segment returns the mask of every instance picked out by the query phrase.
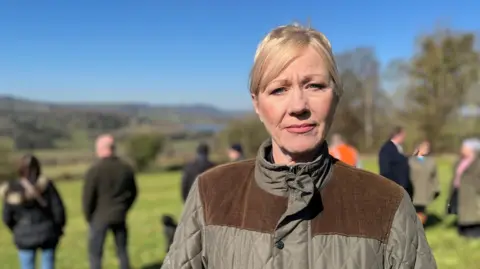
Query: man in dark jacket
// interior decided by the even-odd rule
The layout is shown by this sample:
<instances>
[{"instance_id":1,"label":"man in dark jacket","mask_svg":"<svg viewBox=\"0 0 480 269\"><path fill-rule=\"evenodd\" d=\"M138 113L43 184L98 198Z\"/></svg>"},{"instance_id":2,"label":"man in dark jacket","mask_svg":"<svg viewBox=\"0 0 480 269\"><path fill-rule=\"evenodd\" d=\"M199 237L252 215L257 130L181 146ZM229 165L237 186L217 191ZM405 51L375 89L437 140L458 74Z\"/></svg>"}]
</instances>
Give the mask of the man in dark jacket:
<instances>
[{"instance_id":1,"label":"man in dark jacket","mask_svg":"<svg viewBox=\"0 0 480 269\"><path fill-rule=\"evenodd\" d=\"M209 169L215 165L209 160L209 148L207 144L201 143L197 148L197 157L191 162L186 164L184 168L182 179L181 193L183 201L185 202L191 187L197 176Z\"/></svg>"},{"instance_id":2,"label":"man in dark jacket","mask_svg":"<svg viewBox=\"0 0 480 269\"><path fill-rule=\"evenodd\" d=\"M409 166L408 159L403 153L403 149L402 145L405 139L406 133L402 126L396 126L393 131L390 140L385 143L381 148L379 154L379 161L380 175L381 175L395 182L404 188L409 194L413 199L413 186L410 179L410 170Z\"/></svg>"},{"instance_id":3,"label":"man in dark jacket","mask_svg":"<svg viewBox=\"0 0 480 269\"><path fill-rule=\"evenodd\" d=\"M102 260L103 247L107 231L111 230L114 234L118 257L120 264L120 268L125 269L130 268L129 259L127 249L127 240L128 236L126 222L127 214L136 199L137 193L137 189L134 172L132 168L115 155L115 147L114 138L110 135L101 135L96 142L96 154L99 160L87 171L83 191L83 210L85 218L90 227L89 242L88 241L90 266L91 269L100 269Z\"/></svg>"}]
</instances>

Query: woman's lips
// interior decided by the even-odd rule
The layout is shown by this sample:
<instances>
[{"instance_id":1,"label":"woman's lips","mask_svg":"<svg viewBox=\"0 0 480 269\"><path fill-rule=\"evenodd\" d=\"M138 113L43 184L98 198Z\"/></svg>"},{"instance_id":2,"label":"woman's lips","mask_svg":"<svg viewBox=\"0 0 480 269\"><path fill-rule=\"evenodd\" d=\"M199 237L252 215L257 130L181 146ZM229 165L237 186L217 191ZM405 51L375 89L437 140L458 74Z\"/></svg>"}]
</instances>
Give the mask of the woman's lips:
<instances>
[{"instance_id":1,"label":"woman's lips","mask_svg":"<svg viewBox=\"0 0 480 269\"><path fill-rule=\"evenodd\" d=\"M314 129L316 125L312 124L301 124L297 125L291 125L285 128L288 132L297 134L301 134L309 132Z\"/></svg>"}]
</instances>

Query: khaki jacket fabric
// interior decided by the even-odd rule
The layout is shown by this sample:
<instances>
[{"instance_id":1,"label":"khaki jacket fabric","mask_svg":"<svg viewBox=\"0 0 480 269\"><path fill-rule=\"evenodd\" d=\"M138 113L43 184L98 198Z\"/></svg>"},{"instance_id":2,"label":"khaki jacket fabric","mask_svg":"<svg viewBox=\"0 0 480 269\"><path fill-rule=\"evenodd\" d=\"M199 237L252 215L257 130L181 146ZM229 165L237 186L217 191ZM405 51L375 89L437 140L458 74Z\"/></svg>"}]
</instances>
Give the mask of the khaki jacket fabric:
<instances>
[{"instance_id":1,"label":"khaki jacket fabric","mask_svg":"<svg viewBox=\"0 0 480 269\"><path fill-rule=\"evenodd\" d=\"M422 160L418 159L415 155L409 158L410 173L410 177L414 188L413 203L416 206L427 206L433 201L435 197L435 193L440 192L440 186L437 175L437 166L434 159L430 157L426 157Z\"/></svg>"},{"instance_id":2,"label":"khaki jacket fabric","mask_svg":"<svg viewBox=\"0 0 480 269\"><path fill-rule=\"evenodd\" d=\"M476 158L469 166L464 172L461 177L460 186L458 190L458 224L467 226L468 225L476 225L480 224L480 159Z\"/></svg>"},{"instance_id":3,"label":"khaki jacket fabric","mask_svg":"<svg viewBox=\"0 0 480 269\"><path fill-rule=\"evenodd\" d=\"M216 167L199 176L190 192L175 235L173 244L163 263L162 269L231 269L235 268L256 269L308 269L312 268L345 269L432 269L437 267L423 230L409 197L401 187L385 178L344 164L329 155L326 142L322 148L322 154L313 162L287 166L275 165L267 161L271 150L271 141L266 141L260 149L256 160L248 160Z\"/></svg>"}]
</instances>

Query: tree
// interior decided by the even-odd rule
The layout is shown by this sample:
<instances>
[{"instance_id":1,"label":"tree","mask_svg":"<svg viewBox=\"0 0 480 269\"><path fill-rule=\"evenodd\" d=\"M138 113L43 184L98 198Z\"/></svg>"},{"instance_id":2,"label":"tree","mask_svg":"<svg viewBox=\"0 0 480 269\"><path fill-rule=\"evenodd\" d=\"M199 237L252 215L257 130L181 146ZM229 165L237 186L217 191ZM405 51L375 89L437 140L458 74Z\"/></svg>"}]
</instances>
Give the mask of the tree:
<instances>
[{"instance_id":1,"label":"tree","mask_svg":"<svg viewBox=\"0 0 480 269\"><path fill-rule=\"evenodd\" d=\"M153 133L141 133L139 134L135 134L127 138L125 143L127 156L133 161L137 170L142 171L148 167L151 162L155 160L159 153L163 150L165 142L165 138L159 134Z\"/></svg>"},{"instance_id":2,"label":"tree","mask_svg":"<svg viewBox=\"0 0 480 269\"><path fill-rule=\"evenodd\" d=\"M13 141L10 139L6 137L0 137L0 183L3 181L13 179L15 175L15 171L14 164L12 160L13 150Z\"/></svg>"},{"instance_id":3,"label":"tree","mask_svg":"<svg viewBox=\"0 0 480 269\"><path fill-rule=\"evenodd\" d=\"M340 133L350 143L357 144L359 137L363 137L364 118L360 112L362 111L362 101L357 94L358 89L364 88L361 82L351 70L346 70L341 75L341 80L343 84L344 91L336 110L334 123L330 133Z\"/></svg>"},{"instance_id":4,"label":"tree","mask_svg":"<svg viewBox=\"0 0 480 269\"><path fill-rule=\"evenodd\" d=\"M423 136L429 138L435 146L442 136L442 130L452 115L456 113L462 105L465 96L478 81L480 69L480 57L479 52L475 50L475 35L471 33L465 33L455 34L448 30L425 36L420 40L418 53L411 59L408 70L410 81L406 96L406 109L404 113L405 117L416 124ZM436 145L437 149L442 145Z\"/></svg>"},{"instance_id":5,"label":"tree","mask_svg":"<svg viewBox=\"0 0 480 269\"><path fill-rule=\"evenodd\" d=\"M336 115L334 130L339 129L345 137L351 137L350 142L367 149L372 149L376 140L378 121L382 120L382 106L388 104L389 99L381 89L379 84L380 68L374 49L367 47L361 47L348 51L344 52L336 56L336 60L344 88L344 95L341 100ZM362 131L360 134L358 130Z\"/></svg>"},{"instance_id":6,"label":"tree","mask_svg":"<svg viewBox=\"0 0 480 269\"><path fill-rule=\"evenodd\" d=\"M249 156L254 156L257 152L260 146L269 136L262 122L260 122L256 116L252 116L242 120L233 121L227 125L227 127L220 132L219 137L221 146L226 148L229 144L236 143L241 143L246 155Z\"/></svg>"},{"instance_id":7,"label":"tree","mask_svg":"<svg viewBox=\"0 0 480 269\"><path fill-rule=\"evenodd\" d=\"M466 95L464 101L464 103L468 105L468 104L480 106L480 80L479 82L472 86Z\"/></svg>"}]
</instances>

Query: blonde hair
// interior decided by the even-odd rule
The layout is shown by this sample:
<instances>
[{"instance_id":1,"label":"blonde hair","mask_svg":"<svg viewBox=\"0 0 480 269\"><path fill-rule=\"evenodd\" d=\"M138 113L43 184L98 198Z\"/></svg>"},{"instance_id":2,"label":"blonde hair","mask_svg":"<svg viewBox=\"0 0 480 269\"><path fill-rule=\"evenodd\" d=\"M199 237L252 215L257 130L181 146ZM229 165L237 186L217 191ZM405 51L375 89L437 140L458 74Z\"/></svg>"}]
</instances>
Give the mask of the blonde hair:
<instances>
[{"instance_id":1,"label":"blonde hair","mask_svg":"<svg viewBox=\"0 0 480 269\"><path fill-rule=\"evenodd\" d=\"M301 54L303 50L309 47L313 48L324 59L337 97L341 97L342 89L337 69L330 42L322 33L310 27L304 27L298 24L292 24L278 27L272 30L260 43L255 54L254 63L250 73L250 77L249 86L251 94L256 95L265 90L266 86L274 79L292 62Z\"/></svg>"}]
</instances>

